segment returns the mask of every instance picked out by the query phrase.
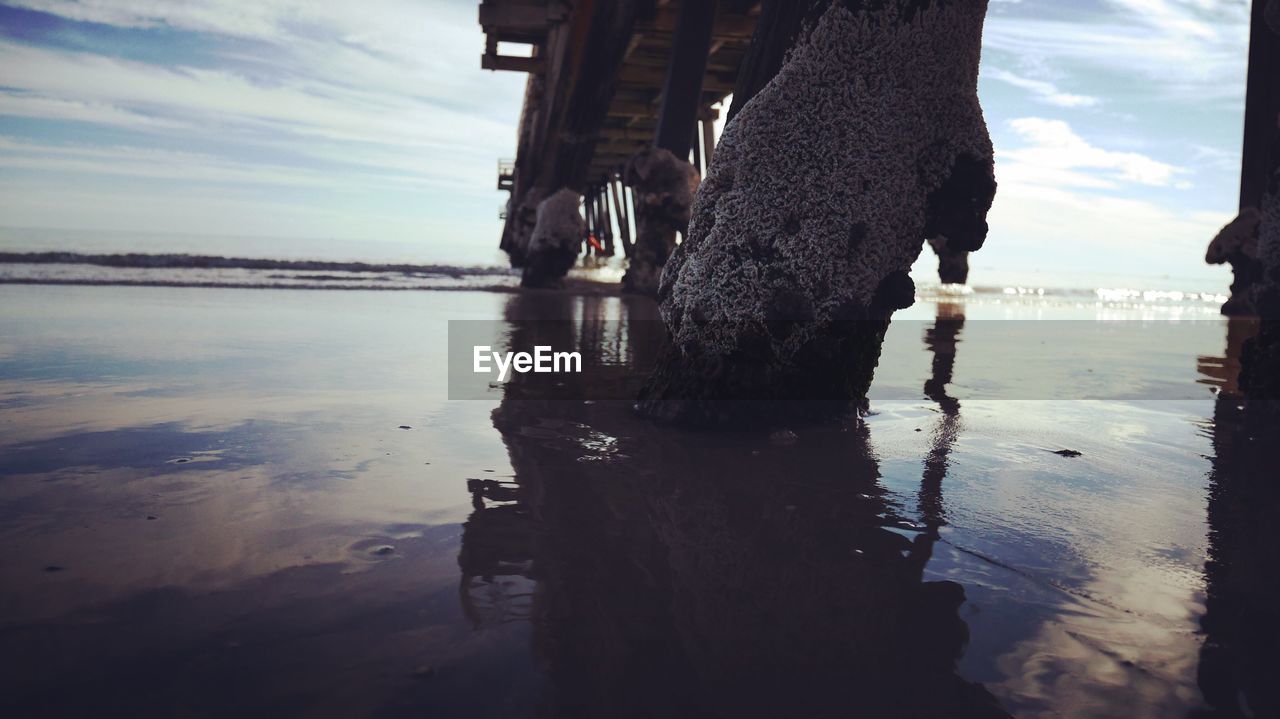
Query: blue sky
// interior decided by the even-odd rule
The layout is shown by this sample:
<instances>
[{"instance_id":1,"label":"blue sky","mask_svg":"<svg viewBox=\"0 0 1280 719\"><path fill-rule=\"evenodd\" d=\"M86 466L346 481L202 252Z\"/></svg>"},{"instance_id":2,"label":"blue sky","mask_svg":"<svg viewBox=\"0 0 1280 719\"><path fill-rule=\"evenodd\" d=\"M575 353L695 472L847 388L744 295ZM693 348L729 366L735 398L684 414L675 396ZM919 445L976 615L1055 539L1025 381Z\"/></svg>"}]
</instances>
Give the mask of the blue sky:
<instances>
[{"instance_id":1,"label":"blue sky","mask_svg":"<svg viewBox=\"0 0 1280 719\"><path fill-rule=\"evenodd\" d=\"M390 242L420 259L491 264L500 227L495 215L505 196L494 189L496 158L512 155L525 76L479 69L483 41L473 0L300 1L24 0L0 6L0 224L9 226L229 236L365 243L374 257ZM1248 7L1244 0L992 0L984 38L981 96L997 150L998 193L987 248L974 258L975 281L1113 272L1128 277L1183 276L1226 288L1226 271L1203 266L1203 246L1236 209ZM272 242L263 239L256 254L271 254Z\"/></svg>"}]
</instances>

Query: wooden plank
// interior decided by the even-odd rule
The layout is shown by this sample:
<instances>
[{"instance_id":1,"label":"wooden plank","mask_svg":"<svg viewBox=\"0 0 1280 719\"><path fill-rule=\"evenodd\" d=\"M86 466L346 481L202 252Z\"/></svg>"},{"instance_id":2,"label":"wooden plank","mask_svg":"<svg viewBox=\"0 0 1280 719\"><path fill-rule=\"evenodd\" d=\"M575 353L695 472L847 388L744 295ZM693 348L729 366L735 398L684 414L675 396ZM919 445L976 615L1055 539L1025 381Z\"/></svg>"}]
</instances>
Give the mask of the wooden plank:
<instances>
[{"instance_id":1,"label":"wooden plank","mask_svg":"<svg viewBox=\"0 0 1280 719\"><path fill-rule=\"evenodd\" d=\"M544 32L548 24L548 14L545 4L530 4L506 2L499 3L491 2L482 2L479 7L479 24L488 32L490 28L530 32Z\"/></svg>"},{"instance_id":2,"label":"wooden plank","mask_svg":"<svg viewBox=\"0 0 1280 719\"><path fill-rule=\"evenodd\" d=\"M542 59L537 57L528 57L493 55L486 54L481 56L481 69L493 70L512 71L531 73L539 73L543 72L545 65Z\"/></svg>"},{"instance_id":3,"label":"wooden plank","mask_svg":"<svg viewBox=\"0 0 1280 719\"><path fill-rule=\"evenodd\" d=\"M610 107L608 113L609 117L655 117L657 111L656 104L649 102L621 101L615 99L614 103Z\"/></svg>"},{"instance_id":4,"label":"wooden plank","mask_svg":"<svg viewBox=\"0 0 1280 719\"><path fill-rule=\"evenodd\" d=\"M629 127L615 128L606 128L599 129L599 137L614 140L629 140L646 143L646 144L652 141L654 137L654 129L648 128L633 128Z\"/></svg>"}]
</instances>

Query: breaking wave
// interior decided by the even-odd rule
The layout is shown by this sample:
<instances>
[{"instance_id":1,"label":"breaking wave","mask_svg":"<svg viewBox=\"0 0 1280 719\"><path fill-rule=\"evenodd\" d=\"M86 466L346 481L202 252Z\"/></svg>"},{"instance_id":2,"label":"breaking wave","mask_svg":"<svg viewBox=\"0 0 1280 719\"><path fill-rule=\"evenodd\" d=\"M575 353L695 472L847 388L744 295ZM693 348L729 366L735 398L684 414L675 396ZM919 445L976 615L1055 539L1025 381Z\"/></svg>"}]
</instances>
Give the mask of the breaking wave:
<instances>
[{"instance_id":1,"label":"breaking wave","mask_svg":"<svg viewBox=\"0 0 1280 719\"><path fill-rule=\"evenodd\" d=\"M465 267L448 265L253 258L182 254L95 254L50 251L46 252L0 252L0 283L21 284L128 285L186 287L219 287L287 289L511 289L518 283L518 274L507 268L491 267Z\"/></svg>"},{"instance_id":2,"label":"breaking wave","mask_svg":"<svg viewBox=\"0 0 1280 719\"><path fill-rule=\"evenodd\" d=\"M183 287L286 289L377 290L439 290L456 289L514 291L519 285L519 271L505 267L232 257L213 255L136 253L96 254L62 251L0 252L0 284L129 285ZM966 299L979 302L1030 304L1053 303L1098 304L1120 307L1173 307L1216 310L1228 297L1215 289L1182 290L1099 287L1060 288L995 285L943 285L922 281L917 288L918 298L939 301ZM569 276L570 282L604 291L615 289L622 270L616 262L602 262L594 266L573 268Z\"/></svg>"}]
</instances>

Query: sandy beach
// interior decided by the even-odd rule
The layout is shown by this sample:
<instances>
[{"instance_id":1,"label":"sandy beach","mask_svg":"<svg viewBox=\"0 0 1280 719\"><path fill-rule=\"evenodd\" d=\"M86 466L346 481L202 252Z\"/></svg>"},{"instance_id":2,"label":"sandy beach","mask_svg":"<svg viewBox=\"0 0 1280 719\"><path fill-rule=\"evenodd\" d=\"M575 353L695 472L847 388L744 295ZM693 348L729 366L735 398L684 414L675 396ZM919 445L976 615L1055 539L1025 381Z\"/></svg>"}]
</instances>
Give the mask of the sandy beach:
<instances>
[{"instance_id":1,"label":"sandy beach","mask_svg":"<svg viewBox=\"0 0 1280 719\"><path fill-rule=\"evenodd\" d=\"M1210 309L1044 296L926 297L893 320L866 418L826 427L781 426L749 432L690 432L660 427L634 416L626 400L539 400L515 380L483 399L451 400L446 367L449 320L493 321L519 334L524 316L558 313L585 349L609 345L620 320L654 317L647 299L539 293L318 291L128 287L0 286L0 572L0 659L14 716L107 712L213 716L269 707L279 716L434 715L469 716L651 715L690 706L726 715L770 708L769 683L800 675L818 703L843 663L854 662L865 684L843 685L872 707L940 701L961 716L1107 716L1121 704L1135 717L1181 716L1205 706L1198 684L1213 538L1237 525L1215 526L1214 498L1225 464L1222 422L1235 405L1223 390L1229 326ZM1020 380L1003 369L1021 318L1040 330L1081 325L1157 341L1115 342L1087 363L1062 347L1024 342ZM641 375L655 348L626 343L608 366L619 383Z\"/></svg>"},{"instance_id":2,"label":"sandy beach","mask_svg":"<svg viewBox=\"0 0 1280 719\"><path fill-rule=\"evenodd\" d=\"M269 717L273 719L1280 719L1280 471L1280 0L369 0L360 3L289 1L0 0L0 719Z\"/></svg>"}]
</instances>

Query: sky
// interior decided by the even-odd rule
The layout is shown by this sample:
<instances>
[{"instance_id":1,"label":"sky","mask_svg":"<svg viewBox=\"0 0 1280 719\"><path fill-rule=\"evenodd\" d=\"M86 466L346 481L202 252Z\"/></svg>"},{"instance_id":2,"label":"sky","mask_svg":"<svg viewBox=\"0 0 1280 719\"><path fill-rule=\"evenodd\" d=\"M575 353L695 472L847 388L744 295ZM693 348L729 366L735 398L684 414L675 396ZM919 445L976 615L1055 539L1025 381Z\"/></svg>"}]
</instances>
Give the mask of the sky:
<instances>
[{"instance_id":1,"label":"sky","mask_svg":"<svg viewBox=\"0 0 1280 719\"><path fill-rule=\"evenodd\" d=\"M476 20L477 0L186 0L21 0L0 4L0 226L65 231L66 243L102 246L87 237L196 237L213 252L237 244L257 255L315 253L334 243L361 257L495 265L504 193L496 190L496 160L513 155L525 75L479 69L484 40ZM1225 289L1230 273L1203 264L1204 247L1237 207L1248 15L1246 0L992 0L985 30L979 91L995 146L998 188L987 246L973 258L974 279L1032 284L1102 273L1120 280L1191 281Z\"/></svg>"}]
</instances>

